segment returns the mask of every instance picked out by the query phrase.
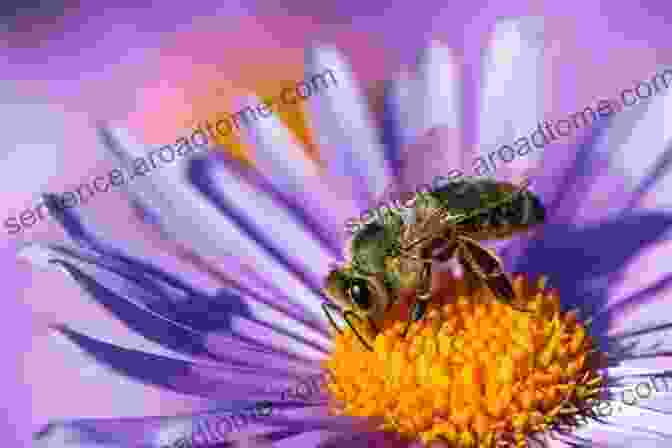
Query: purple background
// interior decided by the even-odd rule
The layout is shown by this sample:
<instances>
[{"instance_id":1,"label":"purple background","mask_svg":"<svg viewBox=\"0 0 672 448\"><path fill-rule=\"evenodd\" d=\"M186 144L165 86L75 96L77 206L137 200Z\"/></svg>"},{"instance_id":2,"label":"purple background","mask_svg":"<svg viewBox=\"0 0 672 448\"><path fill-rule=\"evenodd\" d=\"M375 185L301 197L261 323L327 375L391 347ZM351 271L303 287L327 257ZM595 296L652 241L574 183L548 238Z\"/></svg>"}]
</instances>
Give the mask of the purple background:
<instances>
[{"instance_id":1,"label":"purple background","mask_svg":"<svg viewBox=\"0 0 672 448\"><path fill-rule=\"evenodd\" d=\"M613 97L639 79L647 79L662 66L672 62L670 30L672 15L659 1L490 1L448 2L432 1L419 2L282 1L271 7L260 1L196 1L124 7L95 2L95 6L77 6L76 2L57 1L47 8L14 11L10 2L0 10L1 58L0 111L4 139L0 155L2 220L36 203L40 191L63 191L114 166L101 149L90 123L100 118L122 123L151 144L169 143L194 120L215 112L234 110L233 99L240 89L273 88L276 77L301 79L304 47L314 41L334 42L349 58L358 76L365 81L388 79L402 67L414 63L420 47L433 38L452 48L463 65L466 135L474 137L480 57L496 18L537 15L546 17L546 116L538 118L560 118L604 97ZM7 237L3 228L0 244L4 291L2 352L5 368L0 374L6 418L2 419L5 446L29 446L32 431L54 418L132 416L168 414L202 404L197 400L147 388L93 367L73 349L49 336L46 325L51 322L69 322L95 336L127 346L159 350L110 319L59 274L41 272L15 260L15 249L26 241L62 240L62 235L52 222L39 224L19 237ZM85 209L106 232L144 245L142 228L128 219L131 213L119 192L97 196ZM151 256L162 257L157 249Z\"/></svg>"}]
</instances>

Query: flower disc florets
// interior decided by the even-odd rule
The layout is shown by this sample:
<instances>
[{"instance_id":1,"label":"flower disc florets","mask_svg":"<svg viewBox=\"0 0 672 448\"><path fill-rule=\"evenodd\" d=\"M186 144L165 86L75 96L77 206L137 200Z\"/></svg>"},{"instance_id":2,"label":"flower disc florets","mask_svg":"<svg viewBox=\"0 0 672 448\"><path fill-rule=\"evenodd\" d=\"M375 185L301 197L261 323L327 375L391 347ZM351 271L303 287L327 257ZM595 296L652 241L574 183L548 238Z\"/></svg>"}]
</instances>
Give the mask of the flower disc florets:
<instances>
[{"instance_id":1,"label":"flower disc florets","mask_svg":"<svg viewBox=\"0 0 672 448\"><path fill-rule=\"evenodd\" d=\"M333 401L332 409L338 413L354 416L379 417L386 421L382 429L395 431L411 439L418 438L426 443L437 439L455 447L525 446L528 436L561 427L575 426L582 414L590 414L590 403L601 392L602 378L597 372L600 358L584 324L578 321L576 311L561 312L558 292L544 289L545 279L541 278L534 284L529 284L524 276L516 276L513 281L517 299L516 308L527 308L528 313L499 302L484 288L470 290L462 279L451 279L448 287L435 294L426 317L421 322L412 324L406 338L401 337L407 322L407 306L399 304L388 313L380 333L370 335L374 351L366 351L351 330L335 336L335 349L325 365L331 376L328 385Z\"/></svg>"}]
</instances>

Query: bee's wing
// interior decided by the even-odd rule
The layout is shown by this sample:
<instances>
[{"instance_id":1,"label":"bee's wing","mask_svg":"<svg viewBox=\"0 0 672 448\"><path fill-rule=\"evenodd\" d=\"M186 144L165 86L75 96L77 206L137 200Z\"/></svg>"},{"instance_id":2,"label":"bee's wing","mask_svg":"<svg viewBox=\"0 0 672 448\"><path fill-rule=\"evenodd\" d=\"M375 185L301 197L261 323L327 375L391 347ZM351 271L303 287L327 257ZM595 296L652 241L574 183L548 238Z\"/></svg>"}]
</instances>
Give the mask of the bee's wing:
<instances>
[{"instance_id":1,"label":"bee's wing","mask_svg":"<svg viewBox=\"0 0 672 448\"><path fill-rule=\"evenodd\" d=\"M458 236L459 242L458 257L463 267L468 274L468 277L477 277L486 284L495 296L510 304L515 299L515 294L511 283L504 271L503 266L498 257L488 250L484 248L477 242L469 238Z\"/></svg>"}]
</instances>

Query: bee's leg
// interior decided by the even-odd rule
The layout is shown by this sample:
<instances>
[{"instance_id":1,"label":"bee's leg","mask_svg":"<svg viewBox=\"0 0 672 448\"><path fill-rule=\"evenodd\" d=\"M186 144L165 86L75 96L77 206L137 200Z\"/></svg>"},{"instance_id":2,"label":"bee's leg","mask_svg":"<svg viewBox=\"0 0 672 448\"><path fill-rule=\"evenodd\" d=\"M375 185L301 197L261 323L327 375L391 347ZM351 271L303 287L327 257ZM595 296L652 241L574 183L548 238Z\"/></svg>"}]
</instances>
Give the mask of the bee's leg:
<instances>
[{"instance_id":1,"label":"bee's leg","mask_svg":"<svg viewBox=\"0 0 672 448\"><path fill-rule=\"evenodd\" d=\"M515 293L510 281L504 272L501 261L492 253L473 240L462 236L458 237L458 256L462 265L464 268L468 279L477 279L488 287L497 298L511 305L515 298Z\"/></svg>"},{"instance_id":2,"label":"bee's leg","mask_svg":"<svg viewBox=\"0 0 672 448\"><path fill-rule=\"evenodd\" d=\"M322 302L321 306L330 323L335 330L340 334L342 334L343 330L339 328L332 316L329 310L331 309L336 311L342 314L341 309L337 306L329 302Z\"/></svg>"},{"instance_id":3,"label":"bee's leg","mask_svg":"<svg viewBox=\"0 0 672 448\"><path fill-rule=\"evenodd\" d=\"M370 326L374 333L375 334L377 335L380 331L374 320L370 317L367 318L367 319Z\"/></svg>"},{"instance_id":4,"label":"bee's leg","mask_svg":"<svg viewBox=\"0 0 672 448\"><path fill-rule=\"evenodd\" d=\"M457 247L457 232L456 227L452 226L448 228L449 238L440 237L436 238L422 250L422 254L421 259L430 261L425 261L420 275L420 286L417 294L417 298L412 307L408 324L401 337L405 337L412 322L416 322L422 319L426 312L431 296L432 266L432 261L445 262L453 256ZM440 249L440 253L434 254L434 251Z\"/></svg>"},{"instance_id":5,"label":"bee's leg","mask_svg":"<svg viewBox=\"0 0 672 448\"><path fill-rule=\"evenodd\" d=\"M411 323L421 320L425 315L431 296L432 258L432 251L435 246L431 244L423 248L421 252L421 257L424 261L420 274L419 286L416 295L416 299L411 309L409 319L406 327L401 337L405 337L410 327Z\"/></svg>"},{"instance_id":6,"label":"bee's leg","mask_svg":"<svg viewBox=\"0 0 672 448\"><path fill-rule=\"evenodd\" d=\"M423 318L426 312L429 301L431 297L430 291L431 287L431 262L425 262L420 274L420 285L416 294L416 298L410 311L410 315L408 320L407 325L402 334L402 338L405 338L411 324L420 320Z\"/></svg>"},{"instance_id":7,"label":"bee's leg","mask_svg":"<svg viewBox=\"0 0 672 448\"><path fill-rule=\"evenodd\" d=\"M363 321L357 314L350 310L347 310L343 313L343 317L345 321L350 328L365 348L370 351L374 351L370 344L368 344L360 334L356 328L352 323L349 317L351 316L355 318L361 322Z\"/></svg>"}]
</instances>

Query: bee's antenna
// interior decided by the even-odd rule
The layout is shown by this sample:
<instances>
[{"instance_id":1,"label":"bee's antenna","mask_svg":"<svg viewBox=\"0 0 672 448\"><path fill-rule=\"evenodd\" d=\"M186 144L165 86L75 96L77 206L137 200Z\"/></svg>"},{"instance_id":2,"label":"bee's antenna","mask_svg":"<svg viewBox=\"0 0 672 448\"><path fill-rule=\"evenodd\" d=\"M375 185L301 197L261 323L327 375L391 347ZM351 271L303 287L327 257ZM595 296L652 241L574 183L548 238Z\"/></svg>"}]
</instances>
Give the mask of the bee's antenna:
<instances>
[{"instance_id":1,"label":"bee's antenna","mask_svg":"<svg viewBox=\"0 0 672 448\"><path fill-rule=\"evenodd\" d=\"M343 317L345 321L353 332L357 337L364 347L370 351L373 351L373 349L362 337L357 330L348 317L353 316L363 323L363 321L357 314L350 310L346 310L346 311L342 313Z\"/></svg>"},{"instance_id":2,"label":"bee's antenna","mask_svg":"<svg viewBox=\"0 0 672 448\"><path fill-rule=\"evenodd\" d=\"M330 322L332 326L339 334L343 334L343 329L339 328L332 316L329 310L331 309L342 313L340 308L333 304L325 301L326 302L322 302L321 306L325 314Z\"/></svg>"},{"instance_id":3,"label":"bee's antenna","mask_svg":"<svg viewBox=\"0 0 672 448\"><path fill-rule=\"evenodd\" d=\"M331 314L330 309L340 313L346 323L366 349L373 351L371 345L366 342L352 323L349 317L353 316L361 322L364 322L357 314L350 310L343 311L341 308L329 302L325 301L321 305L324 312L333 327L339 334L343 334L343 330L339 328ZM375 326L370 322L369 322L372 326L375 330Z\"/></svg>"}]
</instances>

